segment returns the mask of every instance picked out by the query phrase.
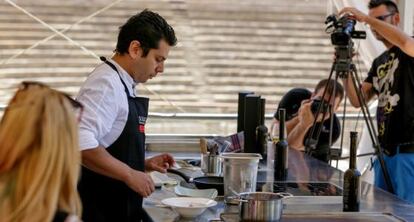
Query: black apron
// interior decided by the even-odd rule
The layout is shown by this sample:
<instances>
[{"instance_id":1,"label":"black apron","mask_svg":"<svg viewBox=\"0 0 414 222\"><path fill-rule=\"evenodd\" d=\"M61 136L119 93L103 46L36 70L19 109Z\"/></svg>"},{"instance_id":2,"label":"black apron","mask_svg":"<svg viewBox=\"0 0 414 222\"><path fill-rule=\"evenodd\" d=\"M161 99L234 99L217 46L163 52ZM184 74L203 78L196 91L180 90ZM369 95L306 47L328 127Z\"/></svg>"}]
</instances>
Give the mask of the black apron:
<instances>
[{"instance_id":1,"label":"black apron","mask_svg":"<svg viewBox=\"0 0 414 222\"><path fill-rule=\"evenodd\" d=\"M86 222L137 222L142 220L144 214L142 208L142 204L143 198L127 186L124 182L107 177L96 173L82 166L81 179L78 186L83 206L83 212L82 219ZM149 99L140 97L131 97L125 83L119 76L124 87L128 102L129 109L127 122L119 138L111 145L106 149L112 156L126 164L133 169L144 172L145 168L145 124L148 113L148 107ZM101 59L107 64L119 74L115 66L107 60Z\"/></svg>"}]
</instances>

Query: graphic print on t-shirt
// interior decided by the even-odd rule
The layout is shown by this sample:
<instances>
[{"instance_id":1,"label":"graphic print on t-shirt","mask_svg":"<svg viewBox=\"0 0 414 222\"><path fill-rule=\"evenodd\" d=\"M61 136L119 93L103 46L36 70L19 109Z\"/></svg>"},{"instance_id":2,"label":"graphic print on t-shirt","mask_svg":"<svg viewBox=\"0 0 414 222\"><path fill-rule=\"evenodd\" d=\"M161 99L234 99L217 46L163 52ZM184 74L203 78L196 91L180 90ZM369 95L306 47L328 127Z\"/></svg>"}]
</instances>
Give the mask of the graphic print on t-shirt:
<instances>
[{"instance_id":1,"label":"graphic print on t-shirt","mask_svg":"<svg viewBox=\"0 0 414 222\"><path fill-rule=\"evenodd\" d=\"M379 92L378 105L377 115L378 125L378 132L379 136L383 136L385 132L385 126L388 115L394 111L393 107L397 106L400 99L400 97L397 93L393 94L391 92L393 88L395 78L394 74L397 68L398 68L399 62L398 58L395 58L395 53L391 53L387 62L378 66L377 71L377 76L373 77L373 85L375 89Z\"/></svg>"}]
</instances>

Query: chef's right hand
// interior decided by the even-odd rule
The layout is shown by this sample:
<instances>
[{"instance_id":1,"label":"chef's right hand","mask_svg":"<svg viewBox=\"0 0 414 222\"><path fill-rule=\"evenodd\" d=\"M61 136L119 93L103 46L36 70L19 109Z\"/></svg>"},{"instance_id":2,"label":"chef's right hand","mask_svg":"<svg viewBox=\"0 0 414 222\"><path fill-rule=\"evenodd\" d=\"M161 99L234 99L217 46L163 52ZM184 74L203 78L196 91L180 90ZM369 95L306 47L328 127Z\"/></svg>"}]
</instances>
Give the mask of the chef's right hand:
<instances>
[{"instance_id":1,"label":"chef's right hand","mask_svg":"<svg viewBox=\"0 0 414 222\"><path fill-rule=\"evenodd\" d=\"M128 177L126 181L125 180L126 185L143 197L148 197L153 191L154 193L155 187L154 182L153 182L151 177L147 174L133 169L130 169Z\"/></svg>"}]
</instances>

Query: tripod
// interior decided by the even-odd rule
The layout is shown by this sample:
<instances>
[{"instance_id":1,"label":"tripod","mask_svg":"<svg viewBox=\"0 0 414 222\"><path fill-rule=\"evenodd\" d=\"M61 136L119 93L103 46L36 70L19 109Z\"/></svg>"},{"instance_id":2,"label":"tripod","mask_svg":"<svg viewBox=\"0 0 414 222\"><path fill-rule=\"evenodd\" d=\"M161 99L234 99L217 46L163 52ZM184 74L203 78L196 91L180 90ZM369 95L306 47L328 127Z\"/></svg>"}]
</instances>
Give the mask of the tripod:
<instances>
[{"instance_id":1,"label":"tripod","mask_svg":"<svg viewBox=\"0 0 414 222\"><path fill-rule=\"evenodd\" d=\"M322 108L326 102L324 99L327 92L328 86L332 77L334 72L336 73L335 80L336 82L340 78L347 82L350 77L352 81L352 86L355 89L364 119L368 129L369 135L378 158L385 181L389 192L394 193L389 174L385 164L383 151L380 145L378 137L376 132L374 126L364 95L361 90L362 88L359 78L357 74L357 70L352 60L353 54L353 43L350 39L348 45L345 46L341 45L335 47L335 59L332 65L328 80L325 86L321 102L315 115L314 121L310 133L310 138L306 141L305 146L306 153L311 154L315 151L318 142L322 127L316 129L317 119L322 112L322 120L324 120L327 113L322 111ZM331 151L332 143L333 121L333 110L329 109L330 120L329 143L329 157ZM330 91L328 101L331 101L332 98L336 99L336 84L334 84L331 93ZM342 150L343 130L342 133L340 150ZM344 108L344 115L346 108L346 99L345 97ZM345 126L345 114L344 117L342 126Z\"/></svg>"}]
</instances>

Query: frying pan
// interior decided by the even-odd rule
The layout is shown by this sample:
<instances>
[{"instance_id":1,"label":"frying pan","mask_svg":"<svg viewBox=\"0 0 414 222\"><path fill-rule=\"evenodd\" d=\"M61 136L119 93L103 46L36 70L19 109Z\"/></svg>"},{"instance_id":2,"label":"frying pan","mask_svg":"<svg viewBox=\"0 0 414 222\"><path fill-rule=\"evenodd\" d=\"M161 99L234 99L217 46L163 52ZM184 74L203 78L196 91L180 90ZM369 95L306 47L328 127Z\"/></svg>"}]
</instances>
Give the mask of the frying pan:
<instances>
[{"instance_id":1,"label":"frying pan","mask_svg":"<svg viewBox=\"0 0 414 222\"><path fill-rule=\"evenodd\" d=\"M171 173L181 176L185 181L189 183L193 183L198 189L210 189L212 188L217 190L220 196L224 195L224 186L223 177L215 176L204 176L192 178L180 171L175 169L168 169L168 172Z\"/></svg>"}]
</instances>

